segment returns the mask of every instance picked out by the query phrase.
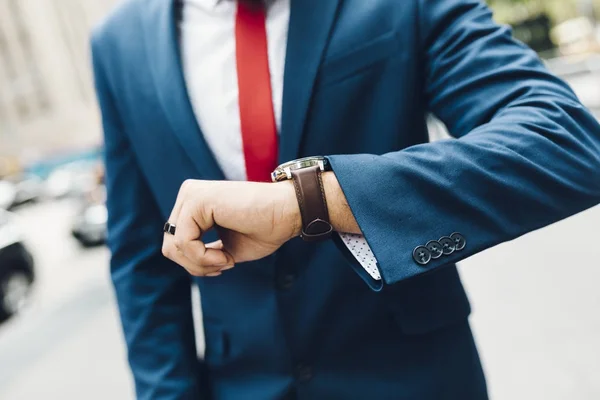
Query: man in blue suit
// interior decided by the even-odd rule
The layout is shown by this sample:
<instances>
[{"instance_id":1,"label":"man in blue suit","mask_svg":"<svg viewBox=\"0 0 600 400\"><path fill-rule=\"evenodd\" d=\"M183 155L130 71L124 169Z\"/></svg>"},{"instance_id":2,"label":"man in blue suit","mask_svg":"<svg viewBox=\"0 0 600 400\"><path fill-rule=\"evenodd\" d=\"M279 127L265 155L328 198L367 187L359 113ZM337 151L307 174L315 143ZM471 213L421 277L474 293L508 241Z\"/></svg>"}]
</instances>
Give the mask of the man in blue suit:
<instances>
[{"instance_id":1,"label":"man in blue suit","mask_svg":"<svg viewBox=\"0 0 600 400\"><path fill-rule=\"evenodd\" d=\"M589 208L600 201L600 127L564 82L549 74L533 52L511 38L510 29L494 24L490 11L480 0L274 0L270 2L214 0L126 0L96 31L92 40L94 69L105 134L111 268L138 399L328 399L486 400L485 380L467 318L471 310L454 263L476 253ZM197 359L189 287L194 284L201 288L206 357ZM429 143L425 120L430 111L444 121L455 139ZM276 167L299 157L325 155ZM266 183L272 170L275 183Z\"/></svg>"}]
</instances>

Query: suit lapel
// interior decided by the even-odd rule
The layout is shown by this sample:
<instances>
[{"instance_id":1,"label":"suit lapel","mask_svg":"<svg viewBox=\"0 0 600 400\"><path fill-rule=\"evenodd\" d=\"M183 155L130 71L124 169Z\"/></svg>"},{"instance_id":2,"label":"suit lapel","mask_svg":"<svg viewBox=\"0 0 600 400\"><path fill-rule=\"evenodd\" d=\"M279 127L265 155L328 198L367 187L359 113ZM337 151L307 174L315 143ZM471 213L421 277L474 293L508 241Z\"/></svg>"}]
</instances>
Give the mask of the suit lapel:
<instances>
[{"instance_id":1,"label":"suit lapel","mask_svg":"<svg viewBox=\"0 0 600 400\"><path fill-rule=\"evenodd\" d=\"M289 161L298 157L298 153L317 74L341 0L291 0L291 7L284 79L282 122L279 157L281 162Z\"/></svg>"},{"instance_id":2,"label":"suit lapel","mask_svg":"<svg viewBox=\"0 0 600 400\"><path fill-rule=\"evenodd\" d=\"M187 90L182 68L178 31L176 20L181 7L177 0L153 0L146 2L147 9L144 14L143 25L146 50L150 69L157 93L165 115L168 120L174 134L180 142L181 146L194 165L202 179L217 180L225 179L223 173L220 169L204 138L199 126L191 104Z\"/></svg>"}]
</instances>

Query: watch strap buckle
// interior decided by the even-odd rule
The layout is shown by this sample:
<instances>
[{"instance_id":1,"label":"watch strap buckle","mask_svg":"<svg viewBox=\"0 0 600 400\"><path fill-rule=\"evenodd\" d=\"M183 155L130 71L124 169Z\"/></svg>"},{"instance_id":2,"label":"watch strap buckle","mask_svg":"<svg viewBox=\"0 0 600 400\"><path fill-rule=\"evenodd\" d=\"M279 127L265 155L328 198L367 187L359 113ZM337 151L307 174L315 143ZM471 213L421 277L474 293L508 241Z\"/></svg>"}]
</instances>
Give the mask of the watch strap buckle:
<instances>
[{"instance_id":1,"label":"watch strap buckle","mask_svg":"<svg viewBox=\"0 0 600 400\"><path fill-rule=\"evenodd\" d=\"M317 218L309 223L302 229L301 238L305 241L309 242L318 241L326 239L330 237L333 231L333 226L327 221Z\"/></svg>"}]
</instances>

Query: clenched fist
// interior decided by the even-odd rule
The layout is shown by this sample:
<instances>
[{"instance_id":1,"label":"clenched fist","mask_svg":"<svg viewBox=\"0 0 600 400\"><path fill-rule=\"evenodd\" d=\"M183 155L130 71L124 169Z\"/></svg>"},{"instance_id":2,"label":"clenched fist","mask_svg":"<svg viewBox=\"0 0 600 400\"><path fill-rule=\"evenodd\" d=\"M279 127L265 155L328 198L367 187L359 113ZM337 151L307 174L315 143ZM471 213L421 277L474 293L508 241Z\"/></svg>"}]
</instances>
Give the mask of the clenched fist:
<instances>
[{"instance_id":1,"label":"clenched fist","mask_svg":"<svg viewBox=\"0 0 600 400\"><path fill-rule=\"evenodd\" d=\"M175 235L165 234L163 245L163 254L186 269L191 274L197 276L216 276L226 269L232 268L235 263L256 260L272 254L286 242L301 232L301 219L299 209L292 181L268 183L187 180L181 187L176 202L168 222L176 226ZM202 234L211 229L217 229L221 241L205 244L202 240Z\"/></svg>"}]
</instances>

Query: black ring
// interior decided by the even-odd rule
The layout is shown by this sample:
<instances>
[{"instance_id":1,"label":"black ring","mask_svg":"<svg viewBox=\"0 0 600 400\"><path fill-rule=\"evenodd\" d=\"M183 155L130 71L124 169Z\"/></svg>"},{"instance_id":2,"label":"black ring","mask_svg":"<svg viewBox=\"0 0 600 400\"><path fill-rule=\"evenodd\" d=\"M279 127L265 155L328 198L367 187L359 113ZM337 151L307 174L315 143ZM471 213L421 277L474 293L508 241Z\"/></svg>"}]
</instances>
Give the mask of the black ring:
<instances>
[{"instance_id":1,"label":"black ring","mask_svg":"<svg viewBox=\"0 0 600 400\"><path fill-rule=\"evenodd\" d=\"M175 235L176 230L176 226L168 222L167 221L164 225L163 229L164 233Z\"/></svg>"}]
</instances>

